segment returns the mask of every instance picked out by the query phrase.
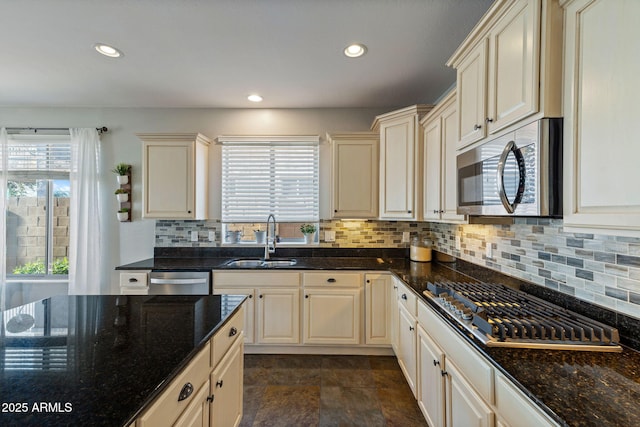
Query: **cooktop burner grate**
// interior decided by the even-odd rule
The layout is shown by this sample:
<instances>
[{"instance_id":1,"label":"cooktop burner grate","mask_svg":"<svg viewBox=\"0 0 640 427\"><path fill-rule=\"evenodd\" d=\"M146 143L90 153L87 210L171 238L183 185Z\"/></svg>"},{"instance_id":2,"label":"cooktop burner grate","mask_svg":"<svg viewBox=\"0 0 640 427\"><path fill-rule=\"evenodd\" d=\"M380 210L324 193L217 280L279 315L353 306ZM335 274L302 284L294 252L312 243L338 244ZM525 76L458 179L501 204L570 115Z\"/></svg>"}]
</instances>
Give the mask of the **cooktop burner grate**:
<instances>
[{"instance_id":1,"label":"cooktop burner grate","mask_svg":"<svg viewBox=\"0 0 640 427\"><path fill-rule=\"evenodd\" d=\"M450 313L456 321L467 329L489 346L502 346L535 348L537 347L605 351L620 351L618 329L603 324L517 290L498 284L455 282L428 283L425 295Z\"/></svg>"}]
</instances>

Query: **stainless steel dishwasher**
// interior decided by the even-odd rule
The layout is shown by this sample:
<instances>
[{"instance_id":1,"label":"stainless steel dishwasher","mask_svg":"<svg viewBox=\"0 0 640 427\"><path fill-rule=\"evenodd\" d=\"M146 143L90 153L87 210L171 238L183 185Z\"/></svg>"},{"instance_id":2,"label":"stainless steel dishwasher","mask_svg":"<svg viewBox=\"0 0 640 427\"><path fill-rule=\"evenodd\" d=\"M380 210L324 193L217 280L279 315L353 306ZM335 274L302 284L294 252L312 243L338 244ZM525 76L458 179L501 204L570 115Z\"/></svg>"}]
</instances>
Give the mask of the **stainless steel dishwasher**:
<instances>
[{"instance_id":1,"label":"stainless steel dishwasher","mask_svg":"<svg viewBox=\"0 0 640 427\"><path fill-rule=\"evenodd\" d=\"M149 287L149 295L206 295L210 294L210 272L166 271L159 272L153 271L150 274Z\"/></svg>"}]
</instances>

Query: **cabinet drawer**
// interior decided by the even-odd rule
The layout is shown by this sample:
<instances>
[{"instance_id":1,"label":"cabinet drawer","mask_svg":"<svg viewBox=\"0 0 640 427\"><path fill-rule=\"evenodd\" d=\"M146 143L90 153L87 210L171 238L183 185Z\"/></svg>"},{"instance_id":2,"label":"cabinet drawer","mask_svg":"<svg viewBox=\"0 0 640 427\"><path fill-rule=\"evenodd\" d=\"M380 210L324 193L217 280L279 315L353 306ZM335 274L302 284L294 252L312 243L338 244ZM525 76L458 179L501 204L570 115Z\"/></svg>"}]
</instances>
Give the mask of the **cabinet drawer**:
<instances>
[{"instance_id":1,"label":"cabinet drawer","mask_svg":"<svg viewBox=\"0 0 640 427\"><path fill-rule=\"evenodd\" d=\"M172 425L187 407L195 398L199 389L207 382L210 370L210 348L207 344L204 349L200 351L181 373L174 379L163 393L157 398L153 404L138 420L136 427L153 427L161 425ZM180 401L178 400L182 390L190 384L192 388L192 392L188 397Z\"/></svg>"},{"instance_id":2,"label":"cabinet drawer","mask_svg":"<svg viewBox=\"0 0 640 427\"><path fill-rule=\"evenodd\" d=\"M417 297L414 292L409 289L403 284L398 284L398 298L399 304L405 308L414 318L417 314Z\"/></svg>"},{"instance_id":3,"label":"cabinet drawer","mask_svg":"<svg viewBox=\"0 0 640 427\"><path fill-rule=\"evenodd\" d=\"M241 334L244 326L244 312L245 308L243 304L238 311L220 330L216 332L212 340L211 365L214 369L218 363L224 356L230 347Z\"/></svg>"},{"instance_id":4,"label":"cabinet drawer","mask_svg":"<svg viewBox=\"0 0 640 427\"><path fill-rule=\"evenodd\" d=\"M323 272L303 273L303 285L306 287L315 286L344 287L360 287L362 283L362 276L358 273Z\"/></svg>"},{"instance_id":5,"label":"cabinet drawer","mask_svg":"<svg viewBox=\"0 0 640 427\"><path fill-rule=\"evenodd\" d=\"M494 372L492 366L466 342L442 319L424 302L420 301L418 305L418 322L424 329L444 351L447 358L453 360L455 364L459 369L463 376L468 380L478 393L487 403L492 404L494 401Z\"/></svg>"},{"instance_id":6,"label":"cabinet drawer","mask_svg":"<svg viewBox=\"0 0 640 427\"><path fill-rule=\"evenodd\" d=\"M213 271L213 282L214 290L216 286L226 287L233 286L251 287L274 286L282 287L289 286L299 286L300 282L300 274L296 272L274 272L262 271L258 272L257 271L235 271L231 272Z\"/></svg>"},{"instance_id":7,"label":"cabinet drawer","mask_svg":"<svg viewBox=\"0 0 640 427\"><path fill-rule=\"evenodd\" d=\"M148 272L121 272L120 275L119 285L122 287L133 288L138 288L142 287L147 288L148 284L147 282L148 278Z\"/></svg>"},{"instance_id":8,"label":"cabinet drawer","mask_svg":"<svg viewBox=\"0 0 640 427\"><path fill-rule=\"evenodd\" d=\"M529 427L556 426L557 424L549 419L538 407L525 396L523 392L514 385L510 380L500 373L496 373L495 393L497 414L501 418L510 426Z\"/></svg>"}]
</instances>

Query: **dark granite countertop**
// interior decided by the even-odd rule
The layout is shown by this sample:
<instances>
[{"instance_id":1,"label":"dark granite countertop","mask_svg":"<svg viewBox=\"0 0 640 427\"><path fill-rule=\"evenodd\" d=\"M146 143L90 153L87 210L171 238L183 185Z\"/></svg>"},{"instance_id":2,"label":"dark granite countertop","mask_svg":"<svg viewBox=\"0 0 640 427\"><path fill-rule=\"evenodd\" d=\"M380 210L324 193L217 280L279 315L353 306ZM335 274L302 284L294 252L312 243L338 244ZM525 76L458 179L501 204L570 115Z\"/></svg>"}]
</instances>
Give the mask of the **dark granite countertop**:
<instances>
[{"instance_id":1,"label":"dark granite countertop","mask_svg":"<svg viewBox=\"0 0 640 427\"><path fill-rule=\"evenodd\" d=\"M461 260L450 263L416 263L410 261L396 252L381 252L382 262L369 251L335 257L333 253L316 254L303 252L303 256L284 255L299 259L295 269L389 270L403 280L425 301L429 302L422 294L428 281L464 281L468 280L499 283L516 288L619 329L622 343L633 347L623 346L623 353L609 353L557 350L487 348L452 325L466 340L489 359L496 368L510 378L533 400L562 425L577 426L640 426L640 352L640 321L628 317L543 287L525 282ZM160 257L119 267L121 269L211 269L226 268L223 264L233 258L229 253L219 257Z\"/></svg>"},{"instance_id":2,"label":"dark granite countertop","mask_svg":"<svg viewBox=\"0 0 640 427\"><path fill-rule=\"evenodd\" d=\"M131 423L180 371L237 309L245 297L207 296L63 296L50 298L3 312L0 347L0 426L51 426L64 425L121 426ZM28 314L35 318L35 325L24 332L14 333L20 325L9 320L20 314Z\"/></svg>"}]
</instances>

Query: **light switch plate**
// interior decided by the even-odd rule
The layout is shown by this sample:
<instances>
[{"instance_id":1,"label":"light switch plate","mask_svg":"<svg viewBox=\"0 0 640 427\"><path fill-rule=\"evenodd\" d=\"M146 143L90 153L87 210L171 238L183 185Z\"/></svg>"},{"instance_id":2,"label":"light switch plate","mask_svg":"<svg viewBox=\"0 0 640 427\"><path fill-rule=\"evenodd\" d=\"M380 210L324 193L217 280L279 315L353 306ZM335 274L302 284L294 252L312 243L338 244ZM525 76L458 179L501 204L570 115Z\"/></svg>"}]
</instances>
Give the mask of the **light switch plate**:
<instances>
[{"instance_id":1,"label":"light switch plate","mask_svg":"<svg viewBox=\"0 0 640 427\"><path fill-rule=\"evenodd\" d=\"M191 231L191 241L193 242L197 242L198 240L198 232L196 231Z\"/></svg>"},{"instance_id":2,"label":"light switch plate","mask_svg":"<svg viewBox=\"0 0 640 427\"><path fill-rule=\"evenodd\" d=\"M335 231L331 230L328 230L324 232L324 241L327 242L334 242L335 240Z\"/></svg>"},{"instance_id":3,"label":"light switch plate","mask_svg":"<svg viewBox=\"0 0 640 427\"><path fill-rule=\"evenodd\" d=\"M410 240L410 232L403 232L402 237L402 243L408 243Z\"/></svg>"},{"instance_id":4,"label":"light switch plate","mask_svg":"<svg viewBox=\"0 0 640 427\"><path fill-rule=\"evenodd\" d=\"M455 248L456 250L460 250L461 246L461 240L460 236L455 236Z\"/></svg>"},{"instance_id":5,"label":"light switch plate","mask_svg":"<svg viewBox=\"0 0 640 427\"><path fill-rule=\"evenodd\" d=\"M493 258L492 254L493 252L492 245L491 243L487 243L486 250L486 257L487 259L491 259Z\"/></svg>"}]
</instances>

